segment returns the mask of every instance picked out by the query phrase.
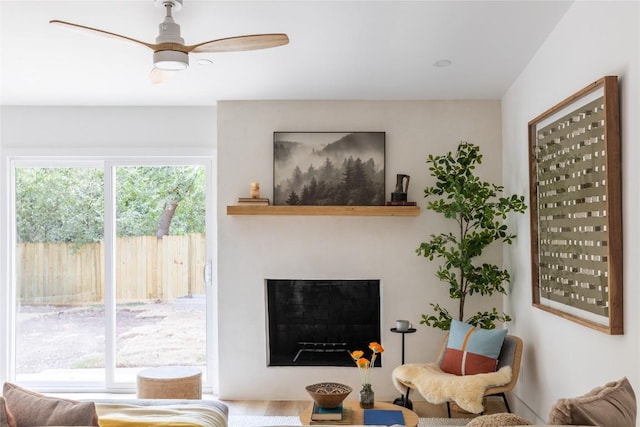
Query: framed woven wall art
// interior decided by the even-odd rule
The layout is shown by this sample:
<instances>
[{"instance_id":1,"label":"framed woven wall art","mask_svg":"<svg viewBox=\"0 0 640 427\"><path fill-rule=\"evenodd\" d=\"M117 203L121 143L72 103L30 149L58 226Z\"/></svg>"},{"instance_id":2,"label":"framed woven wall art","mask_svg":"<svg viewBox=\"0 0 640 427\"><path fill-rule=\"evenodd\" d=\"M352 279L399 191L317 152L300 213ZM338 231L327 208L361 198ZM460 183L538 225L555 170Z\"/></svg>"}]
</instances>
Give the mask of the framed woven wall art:
<instances>
[{"instance_id":1,"label":"framed woven wall art","mask_svg":"<svg viewBox=\"0 0 640 427\"><path fill-rule=\"evenodd\" d=\"M607 76L593 83L541 114L529 123L530 195L532 274L532 300L535 307L612 335L623 334L623 291L620 128L617 76Z\"/></svg>"}]
</instances>

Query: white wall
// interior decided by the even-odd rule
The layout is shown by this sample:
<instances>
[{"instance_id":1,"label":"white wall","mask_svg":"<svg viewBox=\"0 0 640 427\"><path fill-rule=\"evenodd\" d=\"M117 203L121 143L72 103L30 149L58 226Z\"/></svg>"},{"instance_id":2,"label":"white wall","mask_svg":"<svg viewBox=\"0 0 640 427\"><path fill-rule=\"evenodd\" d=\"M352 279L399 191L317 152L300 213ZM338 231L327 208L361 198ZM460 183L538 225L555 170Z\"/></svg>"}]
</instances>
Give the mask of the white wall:
<instances>
[{"instance_id":1,"label":"white wall","mask_svg":"<svg viewBox=\"0 0 640 427\"><path fill-rule=\"evenodd\" d=\"M33 148L40 153L55 152L59 149L70 148L95 151L110 151L117 154L139 152L146 150L177 151L182 147L199 148L214 152L216 139L216 107L33 107L5 106L0 109L0 146L3 150Z\"/></svg>"},{"instance_id":2,"label":"white wall","mask_svg":"<svg viewBox=\"0 0 640 427\"><path fill-rule=\"evenodd\" d=\"M399 395L391 383L391 371L401 360L401 337L389 331L396 319L408 318L416 325L432 301L451 307L447 288L434 277L437 263L417 256L415 250L430 234L452 229L453 224L424 209L423 189L431 182L425 162L428 154L443 154L454 149L462 139L480 145L486 158L478 172L486 179L501 183L501 162L500 103L496 101L447 102L443 101L404 102L324 101L228 101L218 103L218 173L219 287L220 397L224 399L308 399L303 386L319 381L336 380L359 389L356 369L347 367L267 367L264 278L369 278L382 280L382 344L386 348L381 369L374 373L373 385L377 399L392 400ZM274 131L386 131L386 191L388 199L394 187L397 172L411 175L408 200L417 201L423 208L419 217L226 216L226 205L234 204L239 196L248 196L250 181L261 182L261 195L272 198L272 140ZM406 336L406 362L432 362L443 333L418 325L418 333ZM491 260L501 263L501 250L496 247ZM486 306L501 305L501 299L497 298ZM478 307L470 304L469 312Z\"/></svg>"},{"instance_id":3,"label":"white wall","mask_svg":"<svg viewBox=\"0 0 640 427\"><path fill-rule=\"evenodd\" d=\"M624 313L625 335L610 336L534 308L531 303L530 235L528 217L519 217L516 224L521 239L505 251L505 263L514 273L514 291L505 302L506 308L517 315L509 328L524 339L525 347L522 371L516 394L524 403L516 404L517 412L546 421L550 408L558 398L578 396L606 382L627 376L640 396L639 352L639 314L640 293L637 279L640 275L639 202L638 183L640 179L638 164L640 157L638 141L639 135L639 42L640 2L575 2L503 99L502 108L504 181L508 190L513 192L528 193L527 122L573 93L605 75L619 75L621 110L622 148L624 263Z\"/></svg>"}]
</instances>

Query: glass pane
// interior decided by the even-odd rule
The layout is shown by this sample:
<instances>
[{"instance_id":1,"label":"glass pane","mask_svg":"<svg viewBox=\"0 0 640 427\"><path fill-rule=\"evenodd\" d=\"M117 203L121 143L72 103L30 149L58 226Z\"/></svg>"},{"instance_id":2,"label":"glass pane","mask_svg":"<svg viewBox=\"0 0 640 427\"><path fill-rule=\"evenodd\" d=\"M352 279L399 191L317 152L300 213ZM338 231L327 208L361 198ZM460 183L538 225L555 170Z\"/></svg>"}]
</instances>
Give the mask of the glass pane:
<instances>
[{"instance_id":1,"label":"glass pane","mask_svg":"<svg viewBox=\"0 0 640 427\"><path fill-rule=\"evenodd\" d=\"M17 381L59 382L104 382L105 331L103 267L103 218L104 206L102 169L89 167L77 168L16 168L15 173L15 213L17 233L16 264L17 321L15 358Z\"/></svg>"},{"instance_id":2,"label":"glass pane","mask_svg":"<svg viewBox=\"0 0 640 427\"><path fill-rule=\"evenodd\" d=\"M134 383L137 372L146 367L179 365L199 367L206 375L206 304L203 271L205 263L205 168L201 166L135 166L116 168L116 326L118 333L116 340L116 382Z\"/></svg>"}]
</instances>

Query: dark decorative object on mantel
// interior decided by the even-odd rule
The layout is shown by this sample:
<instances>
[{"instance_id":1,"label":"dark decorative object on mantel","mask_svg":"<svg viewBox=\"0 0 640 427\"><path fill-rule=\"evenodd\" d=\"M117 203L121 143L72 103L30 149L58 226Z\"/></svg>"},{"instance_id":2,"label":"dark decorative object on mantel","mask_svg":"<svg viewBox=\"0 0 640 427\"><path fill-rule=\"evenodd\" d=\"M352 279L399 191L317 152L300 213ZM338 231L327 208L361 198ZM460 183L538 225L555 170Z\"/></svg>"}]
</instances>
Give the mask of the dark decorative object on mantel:
<instances>
[{"instance_id":1,"label":"dark decorative object on mantel","mask_svg":"<svg viewBox=\"0 0 640 427\"><path fill-rule=\"evenodd\" d=\"M396 181L396 186L394 192L391 193L391 202L386 202L386 206L415 206L418 204L415 202L407 202L407 196L410 178L410 176L405 174L397 174Z\"/></svg>"},{"instance_id":2,"label":"dark decorative object on mantel","mask_svg":"<svg viewBox=\"0 0 640 427\"><path fill-rule=\"evenodd\" d=\"M410 178L410 176L403 174L397 174L396 186L394 191L391 195L391 202L407 202L407 195Z\"/></svg>"}]
</instances>

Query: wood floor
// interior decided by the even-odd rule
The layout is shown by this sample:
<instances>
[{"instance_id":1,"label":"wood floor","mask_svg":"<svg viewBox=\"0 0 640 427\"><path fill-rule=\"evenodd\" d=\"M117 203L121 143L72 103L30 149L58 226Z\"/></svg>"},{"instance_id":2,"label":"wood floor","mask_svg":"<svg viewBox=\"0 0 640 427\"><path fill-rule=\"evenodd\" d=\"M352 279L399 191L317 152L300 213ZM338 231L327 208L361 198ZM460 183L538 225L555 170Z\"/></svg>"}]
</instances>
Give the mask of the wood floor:
<instances>
[{"instance_id":1,"label":"wood floor","mask_svg":"<svg viewBox=\"0 0 640 427\"><path fill-rule=\"evenodd\" d=\"M310 404L309 400L297 401L270 401L266 400L246 401L228 401L222 400L229 408L229 415L248 415L271 416L296 416ZM433 405L423 401L414 401L414 411L421 417L447 417L446 405ZM492 398L487 399L487 414L507 411L506 410L500 398ZM452 417L465 418L469 418L473 415L458 413L454 411Z\"/></svg>"}]
</instances>

